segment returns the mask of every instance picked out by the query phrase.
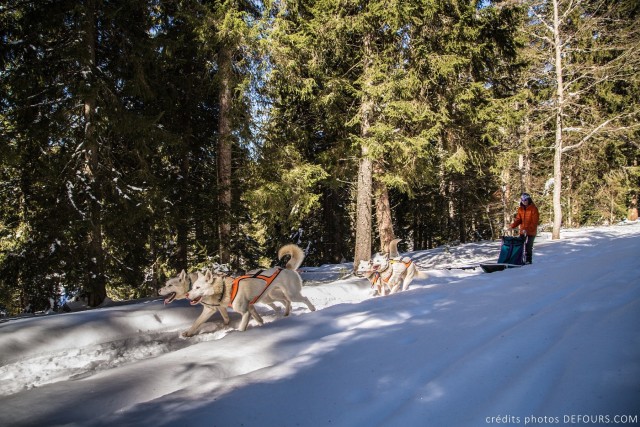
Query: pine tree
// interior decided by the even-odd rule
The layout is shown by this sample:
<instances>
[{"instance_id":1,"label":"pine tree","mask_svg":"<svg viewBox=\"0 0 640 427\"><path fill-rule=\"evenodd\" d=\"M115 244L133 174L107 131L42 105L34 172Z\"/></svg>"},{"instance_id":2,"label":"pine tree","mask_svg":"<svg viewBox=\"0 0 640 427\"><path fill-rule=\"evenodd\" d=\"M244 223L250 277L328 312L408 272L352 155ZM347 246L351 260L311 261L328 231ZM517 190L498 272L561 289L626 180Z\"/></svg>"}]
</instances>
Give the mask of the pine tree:
<instances>
[{"instance_id":1,"label":"pine tree","mask_svg":"<svg viewBox=\"0 0 640 427\"><path fill-rule=\"evenodd\" d=\"M217 156L217 182L219 211L220 215L218 227L219 241L219 257L221 262L226 263L230 261L230 244L232 240L232 181L233 169L232 154L233 148L241 143L236 136L243 127L237 116L243 117L242 110L248 105L246 99L247 94L243 89L247 84L249 70L254 59L252 55L255 50L257 31L251 25L260 15L260 11L253 2L240 0L228 0L219 2L203 2L203 19L196 27L199 33L203 52L216 66L216 79L218 91Z\"/></svg>"},{"instance_id":2,"label":"pine tree","mask_svg":"<svg viewBox=\"0 0 640 427\"><path fill-rule=\"evenodd\" d=\"M144 226L150 205L142 199L146 188L154 184L145 154L154 144L156 118L141 112L151 95L144 75L152 66L154 47L149 41L150 18L145 1L129 2L125 6L107 2L14 2L2 14L8 24L4 34L3 59L7 65L2 85L10 89L3 98L8 126L2 130L14 149L10 166L21 184L21 199L25 201L21 227L29 232L28 245L17 252L38 262L18 265L10 261L2 266L13 270L6 278L16 285L31 288L25 295L35 298L40 309L49 305L48 296L56 299L60 292L72 293L85 292L91 305L98 305L106 294L106 285L135 287L144 277L147 231L154 225Z\"/></svg>"}]
</instances>

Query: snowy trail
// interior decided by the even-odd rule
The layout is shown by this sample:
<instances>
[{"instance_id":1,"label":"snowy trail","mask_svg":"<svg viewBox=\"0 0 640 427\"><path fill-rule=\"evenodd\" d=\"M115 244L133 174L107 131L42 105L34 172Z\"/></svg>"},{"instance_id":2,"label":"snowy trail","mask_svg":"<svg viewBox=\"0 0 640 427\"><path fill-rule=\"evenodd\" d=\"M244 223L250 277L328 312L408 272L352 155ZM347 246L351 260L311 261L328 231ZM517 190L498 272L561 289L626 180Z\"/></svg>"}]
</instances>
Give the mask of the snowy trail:
<instances>
[{"instance_id":1,"label":"snowy trail","mask_svg":"<svg viewBox=\"0 0 640 427\"><path fill-rule=\"evenodd\" d=\"M265 308L265 326L253 324L243 333L235 331L238 317L232 317L231 328L223 328L217 316L206 324L206 332L186 341L178 336L200 312L179 304L165 307L156 302L137 307L118 307L78 317L51 316L52 325L42 328L43 320L22 322L21 327L0 325L0 345L11 344L13 351L0 359L23 363L23 369L36 371L33 363L43 363L43 350L50 346L67 353L50 362L70 366L65 375L72 375L74 358L86 365L109 356L117 361L97 368L77 368L75 377L66 381L63 374L53 383L0 397L2 420L11 426L56 425L117 426L405 426L409 425L468 426L487 425L487 417L510 416L515 425L524 425L525 416L562 417L568 414L636 414L640 397L640 262L640 225L578 233L559 242L540 241L533 266L489 274L466 270L439 270L433 259L445 260L467 252L466 263L485 261L497 243L465 245L445 251L416 254L424 265L431 265L428 279L417 280L410 291L382 298L370 298L368 283L356 278L310 286L302 290L320 310L312 313L298 305L288 319ZM46 337L59 321L68 336L60 343ZM88 337L87 322L73 323L84 316L103 337ZM16 370L7 373L16 383L25 379ZM29 349L30 339L40 344Z\"/></svg>"},{"instance_id":2,"label":"snowy trail","mask_svg":"<svg viewBox=\"0 0 640 427\"><path fill-rule=\"evenodd\" d=\"M2 330L5 334L0 337L0 347L5 350L0 352L0 396L13 394L22 390L69 379L73 380L90 376L102 371L176 351L204 341L217 340L234 331L240 316L230 311L231 327L225 327L218 312L200 329L200 334L190 339L180 338L180 331L187 329L201 311L201 306L192 307L185 301L177 301L165 308L161 299L136 305L135 310L128 306L113 307L97 310L49 316L47 320L47 329L51 333L41 334L41 325L34 317L4 324ZM304 291L311 297L318 308L326 307L337 300L358 302L370 296L366 286L334 282L329 290L319 286L313 286ZM259 305L258 309L267 324L282 318L282 312L275 312L267 306ZM299 315L309 311L301 304L293 303L292 315ZM72 336L73 343L59 337ZM76 319L81 317L86 319L79 323ZM10 354L20 355L11 359Z\"/></svg>"}]
</instances>

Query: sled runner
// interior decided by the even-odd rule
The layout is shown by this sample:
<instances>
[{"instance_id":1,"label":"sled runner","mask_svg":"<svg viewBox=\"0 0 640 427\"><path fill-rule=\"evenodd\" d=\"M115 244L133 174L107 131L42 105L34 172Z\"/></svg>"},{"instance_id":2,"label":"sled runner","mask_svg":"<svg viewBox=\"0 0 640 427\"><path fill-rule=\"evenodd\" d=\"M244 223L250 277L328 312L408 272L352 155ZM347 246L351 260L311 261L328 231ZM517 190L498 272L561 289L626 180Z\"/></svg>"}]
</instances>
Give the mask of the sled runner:
<instances>
[{"instance_id":1,"label":"sled runner","mask_svg":"<svg viewBox=\"0 0 640 427\"><path fill-rule=\"evenodd\" d=\"M519 236L515 237L511 236L502 236L502 245L497 263L480 264L480 266L485 272L490 273L504 270L508 268L520 267L525 264L526 246L527 236Z\"/></svg>"},{"instance_id":2,"label":"sled runner","mask_svg":"<svg viewBox=\"0 0 640 427\"><path fill-rule=\"evenodd\" d=\"M486 264L480 264L480 266L484 272L489 273L500 271L504 270L508 268L513 268L522 267L522 265L511 264L501 263L488 263Z\"/></svg>"},{"instance_id":3,"label":"sled runner","mask_svg":"<svg viewBox=\"0 0 640 427\"><path fill-rule=\"evenodd\" d=\"M453 270L474 270L480 266L478 265L467 265L463 266L453 266L443 267L440 269Z\"/></svg>"}]
</instances>

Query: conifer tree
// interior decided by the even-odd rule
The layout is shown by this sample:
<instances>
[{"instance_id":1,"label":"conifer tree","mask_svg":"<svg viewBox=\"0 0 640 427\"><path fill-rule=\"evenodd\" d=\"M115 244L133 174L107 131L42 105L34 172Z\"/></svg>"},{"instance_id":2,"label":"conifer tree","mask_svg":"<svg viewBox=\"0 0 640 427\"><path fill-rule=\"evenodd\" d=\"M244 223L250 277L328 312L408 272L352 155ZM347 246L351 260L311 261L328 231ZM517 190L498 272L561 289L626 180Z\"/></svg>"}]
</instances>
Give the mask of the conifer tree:
<instances>
[{"instance_id":1,"label":"conifer tree","mask_svg":"<svg viewBox=\"0 0 640 427\"><path fill-rule=\"evenodd\" d=\"M493 15L478 11L475 3L451 2L441 5L412 2L342 2L321 1L308 3L287 2L288 11L277 28L287 35L288 60L297 64L286 69L289 74L304 70L305 79L298 80L298 92L319 104L318 108L327 118L334 114L350 118L348 122L352 154L357 161L353 166L361 171L351 178L363 184L357 198L360 214L355 216L355 228L362 227L356 238L356 258L367 258L372 248L367 239L372 233L370 199L376 199L377 231L382 251L394 235L393 216L387 197L389 188L398 193L414 194L418 186L435 181L437 171L445 172L442 177L468 175L466 168L473 166L479 174L482 169L483 125L491 119L476 120L489 103L491 92L485 88L502 70L492 64L503 54L513 56L512 35L515 21L506 13ZM454 139L461 142L445 149L443 143ZM469 210L458 208L457 222ZM303 24L289 24L292 19L309 19ZM462 235L466 228L460 223L455 225ZM455 188L441 179L444 188ZM450 207L458 196L452 193ZM459 183L460 189L469 187ZM438 151L442 157L436 160Z\"/></svg>"},{"instance_id":2,"label":"conifer tree","mask_svg":"<svg viewBox=\"0 0 640 427\"><path fill-rule=\"evenodd\" d=\"M4 85L11 88L2 99L8 125L3 131L12 148L11 169L21 176L20 197L25 203L20 228L28 231L27 246L12 253L1 267L11 269L11 274L2 277L18 286L30 286L29 294L35 307L47 308L50 296L56 301L61 292L86 294L91 305L98 305L106 296L106 284L117 286L124 283L134 288L144 275L145 235L136 235L148 212L141 198L150 181L144 153L153 136L152 119L140 112L144 98L150 94L144 77L153 48L149 43L150 18L145 1L127 2L126 6L109 1L63 2L14 2L2 11L6 23L2 55L6 72L2 77ZM38 261L34 263L13 263L16 252ZM23 307L30 301L25 300L17 304Z\"/></svg>"},{"instance_id":3,"label":"conifer tree","mask_svg":"<svg viewBox=\"0 0 640 427\"><path fill-rule=\"evenodd\" d=\"M205 3L206 9L205 19L199 26L202 35L201 39L209 54L213 57L217 67L216 79L218 84L217 162L218 203L220 207L219 236L220 245L219 250L220 261L227 264L230 260L232 193L232 147L240 142L236 140L234 145L234 132L237 133L240 122L234 117L246 103L243 99L247 94L242 91L252 57L255 33L249 23L259 16L259 10L252 2L240 0L228 0L219 2Z\"/></svg>"}]
</instances>

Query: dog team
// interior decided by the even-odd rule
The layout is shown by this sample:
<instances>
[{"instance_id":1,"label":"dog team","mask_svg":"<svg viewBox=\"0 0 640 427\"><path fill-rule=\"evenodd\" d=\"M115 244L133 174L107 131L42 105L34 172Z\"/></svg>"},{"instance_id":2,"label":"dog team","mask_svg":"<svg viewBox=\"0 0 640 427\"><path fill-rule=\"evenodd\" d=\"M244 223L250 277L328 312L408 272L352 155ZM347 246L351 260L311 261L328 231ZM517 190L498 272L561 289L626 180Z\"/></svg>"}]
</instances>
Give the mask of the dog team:
<instances>
[{"instance_id":1,"label":"dog team","mask_svg":"<svg viewBox=\"0 0 640 427\"><path fill-rule=\"evenodd\" d=\"M293 243L282 247L278 252L278 260L288 255L290 258L285 267L274 267L266 270L258 269L241 276L233 277L222 265L200 272L187 273L183 270L179 275L166 281L165 286L159 290L159 295L164 296L164 303L168 304L178 299L189 299L191 305L201 305L204 309L188 330L181 334L185 337L194 336L202 324L219 311L225 325L230 324L227 309L231 308L242 316L238 329L245 332L251 317L262 326L263 320L254 306L257 303L266 304L277 310L276 302L284 305L284 315L289 316L292 302L304 303L311 311L315 311L315 306L302 293L302 279L297 270L301 265L305 256L303 250ZM422 274L409 257L400 257L397 250L399 239L390 242L388 254L376 254L371 260L361 261L356 271L356 276L368 278L375 293L382 296L407 289L414 278Z\"/></svg>"}]
</instances>

